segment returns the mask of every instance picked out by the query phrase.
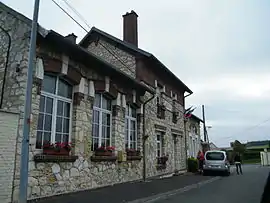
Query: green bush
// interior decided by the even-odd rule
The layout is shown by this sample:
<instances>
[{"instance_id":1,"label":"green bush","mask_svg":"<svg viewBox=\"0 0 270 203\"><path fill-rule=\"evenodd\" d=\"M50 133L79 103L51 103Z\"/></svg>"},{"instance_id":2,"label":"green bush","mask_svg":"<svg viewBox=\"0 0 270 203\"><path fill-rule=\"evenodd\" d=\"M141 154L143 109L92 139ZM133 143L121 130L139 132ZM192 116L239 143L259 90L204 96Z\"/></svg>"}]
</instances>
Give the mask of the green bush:
<instances>
[{"instance_id":1,"label":"green bush","mask_svg":"<svg viewBox=\"0 0 270 203\"><path fill-rule=\"evenodd\" d=\"M188 158L188 171L194 173L198 171L198 163L197 159L193 158Z\"/></svg>"}]
</instances>

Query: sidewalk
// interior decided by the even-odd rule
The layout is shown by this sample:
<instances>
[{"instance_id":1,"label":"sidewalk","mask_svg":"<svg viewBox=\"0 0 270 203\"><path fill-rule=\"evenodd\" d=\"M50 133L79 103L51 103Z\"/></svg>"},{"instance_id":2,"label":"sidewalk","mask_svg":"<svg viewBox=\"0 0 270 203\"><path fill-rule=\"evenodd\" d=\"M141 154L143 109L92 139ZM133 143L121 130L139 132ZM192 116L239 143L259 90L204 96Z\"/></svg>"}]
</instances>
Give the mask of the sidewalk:
<instances>
[{"instance_id":1,"label":"sidewalk","mask_svg":"<svg viewBox=\"0 0 270 203\"><path fill-rule=\"evenodd\" d=\"M46 199L28 201L32 203L34 202L43 203L89 203L93 202L106 203L120 203L132 201L138 199L144 198L162 193L168 192L174 190L181 188L207 180L213 178L213 177L202 176L198 175L186 174L185 175L175 176L167 178L161 179L156 179L145 182L124 183L97 189L79 192L46 198Z\"/></svg>"}]
</instances>

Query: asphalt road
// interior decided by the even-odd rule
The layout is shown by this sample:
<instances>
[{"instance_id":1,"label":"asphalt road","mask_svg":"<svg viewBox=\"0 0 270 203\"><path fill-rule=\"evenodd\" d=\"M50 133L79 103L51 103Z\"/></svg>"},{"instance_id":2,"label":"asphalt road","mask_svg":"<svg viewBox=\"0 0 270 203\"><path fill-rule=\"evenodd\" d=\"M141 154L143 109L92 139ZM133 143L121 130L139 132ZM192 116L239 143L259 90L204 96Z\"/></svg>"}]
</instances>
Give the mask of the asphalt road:
<instances>
[{"instance_id":1,"label":"asphalt road","mask_svg":"<svg viewBox=\"0 0 270 203\"><path fill-rule=\"evenodd\" d=\"M165 200L156 201L158 203L177 203L181 202L186 203L207 203L211 202L226 203L237 203L241 202L250 203L259 203L268 174L269 174L270 168L266 167L262 167L258 165L245 165L243 168L243 175L237 175L234 168L231 169L232 173L230 177L224 177L211 183L204 185L199 188L193 189L184 193L177 195L172 196Z\"/></svg>"}]
</instances>

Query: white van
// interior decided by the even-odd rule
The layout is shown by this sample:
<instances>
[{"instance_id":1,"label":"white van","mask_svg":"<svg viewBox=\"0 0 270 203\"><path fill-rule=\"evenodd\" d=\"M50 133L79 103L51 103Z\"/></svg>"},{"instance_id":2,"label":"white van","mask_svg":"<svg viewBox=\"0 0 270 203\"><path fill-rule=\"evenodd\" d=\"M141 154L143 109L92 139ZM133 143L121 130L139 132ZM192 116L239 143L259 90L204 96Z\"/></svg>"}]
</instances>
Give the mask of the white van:
<instances>
[{"instance_id":1,"label":"white van","mask_svg":"<svg viewBox=\"0 0 270 203\"><path fill-rule=\"evenodd\" d=\"M210 173L211 172L221 172L228 176L230 175L230 165L228 159L227 161L227 157L226 152L217 150L210 150L212 151L207 151L205 154L205 161L203 167L203 174L205 175Z\"/></svg>"}]
</instances>

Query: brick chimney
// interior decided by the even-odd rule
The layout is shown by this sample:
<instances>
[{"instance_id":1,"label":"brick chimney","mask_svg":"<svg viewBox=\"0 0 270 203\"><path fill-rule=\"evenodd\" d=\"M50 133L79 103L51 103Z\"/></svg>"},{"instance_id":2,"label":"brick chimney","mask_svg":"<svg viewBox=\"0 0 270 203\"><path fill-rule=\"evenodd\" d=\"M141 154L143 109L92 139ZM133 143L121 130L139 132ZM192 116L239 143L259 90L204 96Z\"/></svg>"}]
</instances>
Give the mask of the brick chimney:
<instances>
[{"instance_id":1,"label":"brick chimney","mask_svg":"<svg viewBox=\"0 0 270 203\"><path fill-rule=\"evenodd\" d=\"M73 43L76 44L76 40L77 36L73 33L70 34L64 37Z\"/></svg>"},{"instance_id":2,"label":"brick chimney","mask_svg":"<svg viewBox=\"0 0 270 203\"><path fill-rule=\"evenodd\" d=\"M128 12L124 15L123 16L123 40L132 44L138 47L138 29L137 20L138 16L135 11L132 10L129 14Z\"/></svg>"}]
</instances>

